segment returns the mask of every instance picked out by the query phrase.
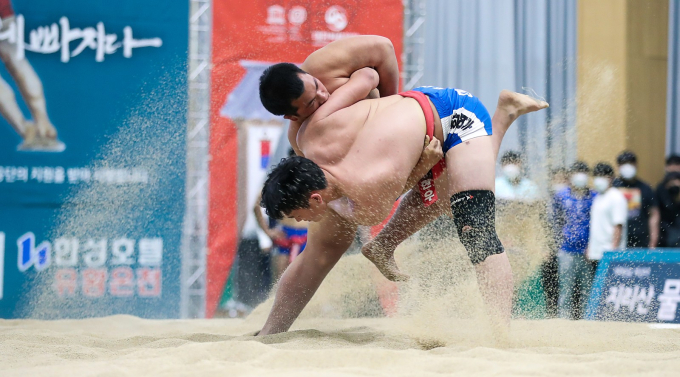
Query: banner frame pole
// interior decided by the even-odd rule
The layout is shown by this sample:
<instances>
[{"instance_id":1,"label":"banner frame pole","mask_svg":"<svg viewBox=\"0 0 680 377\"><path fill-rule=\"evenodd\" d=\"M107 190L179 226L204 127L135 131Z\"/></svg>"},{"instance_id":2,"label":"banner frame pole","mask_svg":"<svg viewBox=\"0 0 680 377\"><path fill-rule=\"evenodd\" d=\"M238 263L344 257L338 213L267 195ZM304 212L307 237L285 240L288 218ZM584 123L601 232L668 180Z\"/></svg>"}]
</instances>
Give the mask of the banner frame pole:
<instances>
[{"instance_id":1,"label":"banner frame pole","mask_svg":"<svg viewBox=\"0 0 680 377\"><path fill-rule=\"evenodd\" d=\"M205 318L206 314L208 211L209 167L210 111L211 42L212 34L212 0L189 0L189 26L188 85L188 107L187 120L185 217L183 225L181 250L182 260L181 264L180 311L181 318Z\"/></svg>"},{"instance_id":2,"label":"banner frame pole","mask_svg":"<svg viewBox=\"0 0 680 377\"><path fill-rule=\"evenodd\" d=\"M402 80L403 90L410 90L420 85L420 81L424 75L425 41L425 29L424 25L426 18L426 0L403 0L403 31L402 74Z\"/></svg>"}]
</instances>

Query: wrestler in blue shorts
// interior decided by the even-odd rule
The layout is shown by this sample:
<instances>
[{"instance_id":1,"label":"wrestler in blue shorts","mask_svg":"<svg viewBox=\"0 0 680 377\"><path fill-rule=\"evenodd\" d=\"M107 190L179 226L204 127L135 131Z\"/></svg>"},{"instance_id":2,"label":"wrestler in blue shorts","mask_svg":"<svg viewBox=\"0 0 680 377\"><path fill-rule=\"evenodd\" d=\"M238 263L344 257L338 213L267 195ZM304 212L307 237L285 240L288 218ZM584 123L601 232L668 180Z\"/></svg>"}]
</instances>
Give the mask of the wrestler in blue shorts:
<instances>
[{"instance_id":1,"label":"wrestler in blue shorts","mask_svg":"<svg viewBox=\"0 0 680 377\"><path fill-rule=\"evenodd\" d=\"M448 150L464 141L477 137L482 136L492 135L492 127L491 118L487 110L478 98L466 91L459 89L434 87L430 86L422 86L412 90L426 94L434 105L439 115L445 139L443 146L443 151L445 154Z\"/></svg>"}]
</instances>

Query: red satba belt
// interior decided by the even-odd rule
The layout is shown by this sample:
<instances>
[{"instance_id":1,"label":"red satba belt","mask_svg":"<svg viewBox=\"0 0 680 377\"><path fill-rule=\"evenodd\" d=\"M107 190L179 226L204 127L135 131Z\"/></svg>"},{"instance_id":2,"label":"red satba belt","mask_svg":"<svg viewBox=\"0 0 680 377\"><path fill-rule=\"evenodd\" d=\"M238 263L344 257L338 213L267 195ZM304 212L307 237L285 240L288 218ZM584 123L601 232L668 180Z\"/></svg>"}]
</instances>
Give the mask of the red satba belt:
<instances>
[{"instance_id":1,"label":"red satba belt","mask_svg":"<svg viewBox=\"0 0 680 377\"><path fill-rule=\"evenodd\" d=\"M292 246L296 244L298 245L302 245L306 243L307 241L307 237L306 235L302 236L299 236L295 235L288 238L282 239L275 239L274 242L277 246L283 248L288 248L286 249L292 248Z\"/></svg>"},{"instance_id":2,"label":"red satba belt","mask_svg":"<svg viewBox=\"0 0 680 377\"><path fill-rule=\"evenodd\" d=\"M434 180L438 178L442 173L445 166L445 160L442 159L419 181L418 186L422 202L427 207L438 201L438 197L435 186ZM426 95L424 93L416 91L406 91L398 94L404 97L414 98L422 108L426 122L426 133L430 140L434 137L434 115L431 107Z\"/></svg>"}]
</instances>

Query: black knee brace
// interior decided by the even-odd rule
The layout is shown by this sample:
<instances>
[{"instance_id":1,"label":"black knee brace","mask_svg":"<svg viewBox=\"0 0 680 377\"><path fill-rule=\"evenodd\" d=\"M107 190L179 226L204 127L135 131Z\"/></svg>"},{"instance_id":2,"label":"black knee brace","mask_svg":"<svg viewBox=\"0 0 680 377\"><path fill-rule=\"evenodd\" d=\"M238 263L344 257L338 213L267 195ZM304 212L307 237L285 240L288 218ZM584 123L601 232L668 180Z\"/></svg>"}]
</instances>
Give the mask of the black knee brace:
<instances>
[{"instance_id":1,"label":"black knee brace","mask_svg":"<svg viewBox=\"0 0 680 377\"><path fill-rule=\"evenodd\" d=\"M473 190L456 193L450 199L451 207L460 240L466 249L473 264L478 264L484 261L488 256L503 253L504 249L496 233L495 226L495 196L493 192L488 190Z\"/></svg>"}]
</instances>

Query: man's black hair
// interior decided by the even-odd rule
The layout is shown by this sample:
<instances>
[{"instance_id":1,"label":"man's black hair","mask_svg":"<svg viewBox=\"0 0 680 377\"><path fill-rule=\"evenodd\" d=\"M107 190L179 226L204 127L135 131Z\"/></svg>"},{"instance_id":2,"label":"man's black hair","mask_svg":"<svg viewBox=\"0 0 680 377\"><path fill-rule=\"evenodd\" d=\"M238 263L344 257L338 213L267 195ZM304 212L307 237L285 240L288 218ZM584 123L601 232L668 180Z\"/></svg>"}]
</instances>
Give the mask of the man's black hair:
<instances>
[{"instance_id":1,"label":"man's black hair","mask_svg":"<svg viewBox=\"0 0 680 377\"><path fill-rule=\"evenodd\" d=\"M327 181L321 168L314 162L306 158L298 156L283 159L269 174L262 190L262 198L260 205L265 209L268 216L272 218L280 220L294 210L309 207L309 197L313 191L325 189L327 186Z\"/></svg>"},{"instance_id":2,"label":"man's black hair","mask_svg":"<svg viewBox=\"0 0 680 377\"><path fill-rule=\"evenodd\" d=\"M636 164L637 162L637 157L635 153L631 151L624 151L618 155L617 158L617 163L618 165L622 165L628 163Z\"/></svg>"},{"instance_id":3,"label":"man's black hair","mask_svg":"<svg viewBox=\"0 0 680 377\"><path fill-rule=\"evenodd\" d=\"M521 164L522 162L522 156L520 153L515 151L509 150L509 151L505 152L501 158L501 163L502 165L511 164Z\"/></svg>"},{"instance_id":4,"label":"man's black hair","mask_svg":"<svg viewBox=\"0 0 680 377\"><path fill-rule=\"evenodd\" d=\"M259 86L260 99L264 107L271 113L275 115L297 115L297 108L290 104L304 93L304 84L297 74L301 73L306 74L306 72L294 64L290 63L278 63L267 68L260 77Z\"/></svg>"},{"instance_id":5,"label":"man's black hair","mask_svg":"<svg viewBox=\"0 0 680 377\"><path fill-rule=\"evenodd\" d=\"M613 178L614 176L614 171L613 167L609 164L604 162L599 162L601 163L597 163L593 170L593 176L598 177L608 177Z\"/></svg>"},{"instance_id":6,"label":"man's black hair","mask_svg":"<svg viewBox=\"0 0 680 377\"><path fill-rule=\"evenodd\" d=\"M579 172L588 173L590 172L590 169L586 162L580 161L576 161L570 166L569 171L571 174Z\"/></svg>"},{"instance_id":7,"label":"man's black hair","mask_svg":"<svg viewBox=\"0 0 680 377\"><path fill-rule=\"evenodd\" d=\"M680 156L678 155L672 154L674 155L669 155L666 159L665 165L667 166L670 165L680 165Z\"/></svg>"}]
</instances>

